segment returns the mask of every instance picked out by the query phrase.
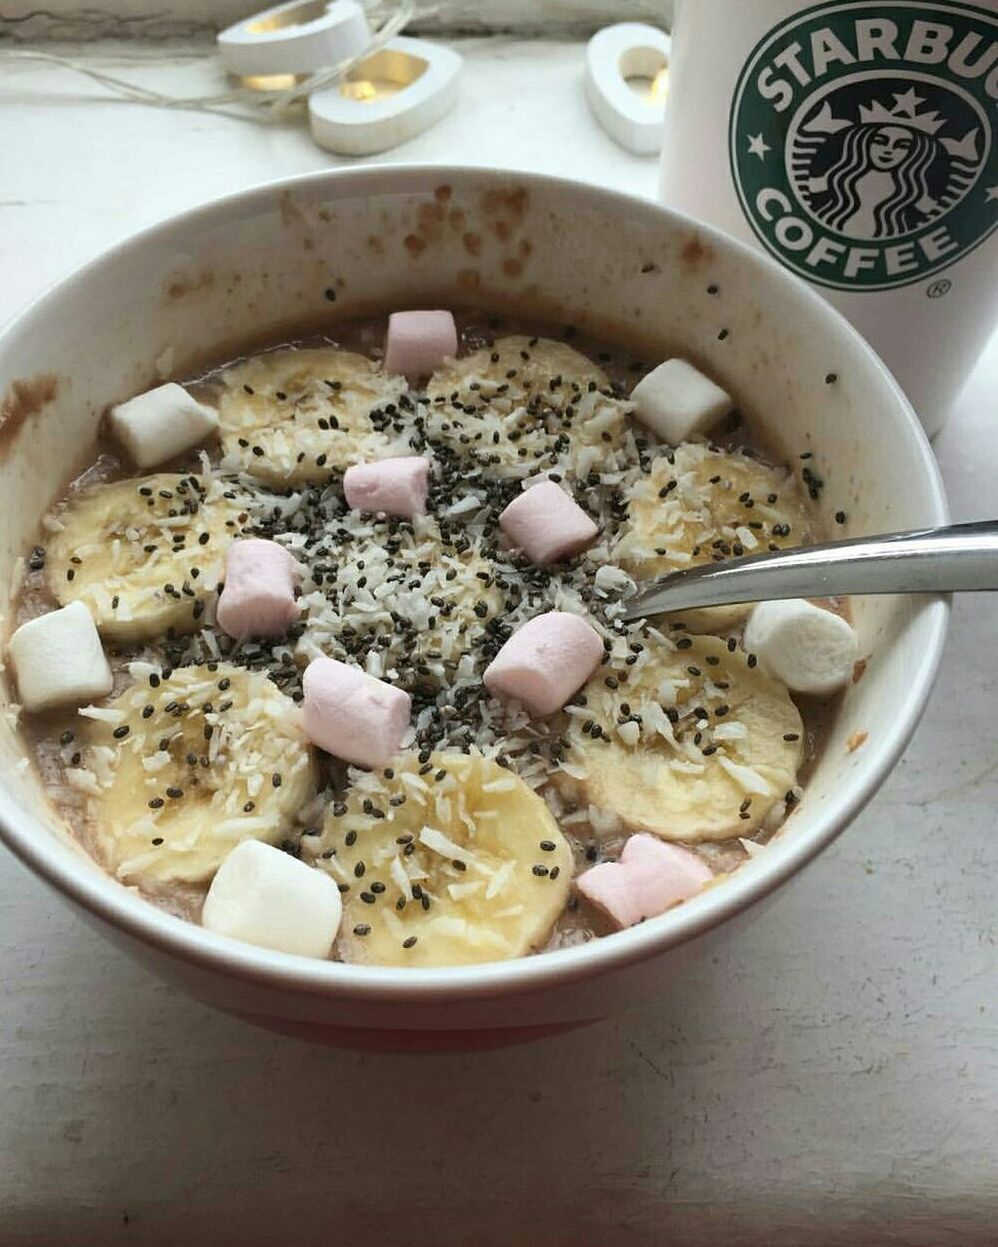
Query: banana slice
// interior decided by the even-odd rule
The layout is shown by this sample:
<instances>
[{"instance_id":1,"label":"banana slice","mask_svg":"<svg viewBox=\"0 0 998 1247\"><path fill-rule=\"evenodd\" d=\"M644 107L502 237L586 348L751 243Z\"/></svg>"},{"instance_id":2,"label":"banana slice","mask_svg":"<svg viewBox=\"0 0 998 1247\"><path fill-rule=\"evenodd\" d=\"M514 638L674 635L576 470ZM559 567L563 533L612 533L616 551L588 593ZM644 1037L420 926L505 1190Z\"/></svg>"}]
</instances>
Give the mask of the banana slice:
<instances>
[{"instance_id":1,"label":"banana slice","mask_svg":"<svg viewBox=\"0 0 998 1247\"><path fill-rule=\"evenodd\" d=\"M607 375L592 361L562 341L514 335L495 340L493 346L481 348L467 356L452 361L432 374L426 392L431 401L439 397L451 399L455 392L471 401L487 397L500 386L502 396L519 401L541 392L552 406L560 408L575 401L579 394L586 391L590 382L602 389L608 385ZM553 379L561 379L559 384L551 385Z\"/></svg>"},{"instance_id":2,"label":"banana slice","mask_svg":"<svg viewBox=\"0 0 998 1247\"><path fill-rule=\"evenodd\" d=\"M221 577L228 546L248 518L239 498L222 480L206 481L199 476L164 473L89 487L73 495L56 517L65 526L50 541L46 566L49 587L62 604L81 599L90 609L102 634L116 642L131 642L164 634L169 628L180 634L196 629Z\"/></svg>"},{"instance_id":3,"label":"banana slice","mask_svg":"<svg viewBox=\"0 0 998 1247\"><path fill-rule=\"evenodd\" d=\"M701 443L686 443L655 460L651 472L639 479L629 492L628 520L614 552L615 561L637 580L653 579L693 565L805 544L813 539L813 524L801 490L793 474L786 469L769 466L739 451L723 451ZM740 624L752 607L737 605L682 613L682 620L692 631L725 631Z\"/></svg>"},{"instance_id":4,"label":"banana slice","mask_svg":"<svg viewBox=\"0 0 998 1247\"><path fill-rule=\"evenodd\" d=\"M542 944L566 902L572 874L572 852L545 803L516 776L482 755L439 753L421 765L416 757L399 757L390 776L357 774L344 806L333 807L316 850L316 859L345 889L339 953L345 960L408 966L442 966L501 960L521 956Z\"/></svg>"},{"instance_id":5,"label":"banana slice","mask_svg":"<svg viewBox=\"0 0 998 1247\"><path fill-rule=\"evenodd\" d=\"M803 757L802 718L784 686L764 674L751 656L716 637L681 637L674 643L663 638L641 650L633 667L620 662L609 675L606 666L581 690L586 700L566 714L568 740L567 773L556 773L557 786L569 797L615 813L629 829L648 830L670 841L711 841L751 835L793 786Z\"/></svg>"},{"instance_id":6,"label":"banana slice","mask_svg":"<svg viewBox=\"0 0 998 1247\"><path fill-rule=\"evenodd\" d=\"M429 406L425 429L431 440L448 445L459 457L476 459L494 476L521 477L542 468L558 467L582 479L594 468L607 468L609 456L620 450L626 434L629 405L613 398L608 391L608 377L597 365L563 342L511 335L437 370L426 387Z\"/></svg>"},{"instance_id":7,"label":"banana slice","mask_svg":"<svg viewBox=\"0 0 998 1247\"><path fill-rule=\"evenodd\" d=\"M397 413L406 392L405 378L388 376L376 363L360 355L332 348L287 348L259 355L224 371L219 378L222 390L218 400L221 441L228 464L276 488L325 482L334 469L397 453L408 453L409 417Z\"/></svg>"},{"instance_id":8,"label":"banana slice","mask_svg":"<svg viewBox=\"0 0 998 1247\"><path fill-rule=\"evenodd\" d=\"M86 763L96 776L94 840L100 857L123 881L147 885L207 882L235 844L250 838L276 844L292 830L297 812L313 796L317 780L316 764L293 703L264 675L225 664L184 668L160 675L150 664L134 663L131 669L136 681L106 708L90 708Z\"/></svg>"}]
</instances>

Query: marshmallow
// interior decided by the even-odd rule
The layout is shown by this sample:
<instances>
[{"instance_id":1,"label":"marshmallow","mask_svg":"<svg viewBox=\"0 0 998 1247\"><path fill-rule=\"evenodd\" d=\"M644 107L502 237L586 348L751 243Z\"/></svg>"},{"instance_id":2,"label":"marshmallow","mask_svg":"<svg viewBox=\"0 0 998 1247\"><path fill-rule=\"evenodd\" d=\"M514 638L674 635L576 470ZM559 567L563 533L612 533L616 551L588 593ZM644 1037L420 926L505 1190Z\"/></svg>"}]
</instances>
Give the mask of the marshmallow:
<instances>
[{"instance_id":1,"label":"marshmallow","mask_svg":"<svg viewBox=\"0 0 998 1247\"><path fill-rule=\"evenodd\" d=\"M684 359L674 358L664 362L640 380L630 393L637 419L667 444L676 445L695 435L704 433L719 419L733 410L734 402L726 392Z\"/></svg>"},{"instance_id":2,"label":"marshmallow","mask_svg":"<svg viewBox=\"0 0 998 1247\"><path fill-rule=\"evenodd\" d=\"M15 669L20 703L27 711L37 711L64 704L82 704L111 693L113 678L92 615L84 603L76 601L62 608L37 617L21 625L10 639L8 650Z\"/></svg>"},{"instance_id":3,"label":"marshmallow","mask_svg":"<svg viewBox=\"0 0 998 1247\"><path fill-rule=\"evenodd\" d=\"M202 908L202 925L210 931L278 952L321 958L328 956L341 920L342 904L337 884L327 874L264 842L250 839L242 841L228 854L212 880Z\"/></svg>"},{"instance_id":4,"label":"marshmallow","mask_svg":"<svg viewBox=\"0 0 998 1247\"><path fill-rule=\"evenodd\" d=\"M109 423L112 434L125 448L138 468L147 468L161 464L203 441L217 430L219 423L218 415L213 409L196 401L180 385L171 382L155 388L126 402L111 408Z\"/></svg>"},{"instance_id":5,"label":"marshmallow","mask_svg":"<svg viewBox=\"0 0 998 1247\"><path fill-rule=\"evenodd\" d=\"M425 513L429 470L429 460L420 456L405 456L378 460L348 467L344 475L344 492L347 503L354 510L386 513L394 516L409 517Z\"/></svg>"},{"instance_id":6,"label":"marshmallow","mask_svg":"<svg viewBox=\"0 0 998 1247\"><path fill-rule=\"evenodd\" d=\"M300 607L295 598L295 586L301 575L299 564L286 549L273 541L251 538L233 542L227 554L224 588L217 603L217 622L226 633L235 638L280 636L299 617Z\"/></svg>"},{"instance_id":7,"label":"marshmallow","mask_svg":"<svg viewBox=\"0 0 998 1247\"><path fill-rule=\"evenodd\" d=\"M391 374L404 374L412 385L422 377L428 376L448 358L456 356L458 348L457 332L453 316L448 310L399 312L390 314L384 356L384 369Z\"/></svg>"},{"instance_id":8,"label":"marshmallow","mask_svg":"<svg viewBox=\"0 0 998 1247\"><path fill-rule=\"evenodd\" d=\"M589 678L603 657L603 643L598 633L582 618L572 613L549 611L530 620L515 632L503 646L484 674L484 683L493 695L518 699L532 715L547 715L561 708Z\"/></svg>"},{"instance_id":9,"label":"marshmallow","mask_svg":"<svg viewBox=\"0 0 998 1247\"><path fill-rule=\"evenodd\" d=\"M849 623L841 617L802 599L763 602L756 606L745 628L743 642L746 650L755 654L761 667L793 691L812 694L827 694L845 685L851 677L859 652L858 636Z\"/></svg>"},{"instance_id":10,"label":"marshmallow","mask_svg":"<svg viewBox=\"0 0 998 1247\"><path fill-rule=\"evenodd\" d=\"M589 901L600 909L620 928L632 926L644 919L658 916L677 903L698 894L712 877L709 867L697 856L684 848L664 842L649 834L637 834L628 838L618 862L604 862L583 873L577 880L578 889Z\"/></svg>"},{"instance_id":11,"label":"marshmallow","mask_svg":"<svg viewBox=\"0 0 998 1247\"><path fill-rule=\"evenodd\" d=\"M384 766L397 754L410 724L411 698L406 692L339 661L320 656L310 663L303 676L303 720L306 733L313 742L330 753L348 762L366 766Z\"/></svg>"},{"instance_id":12,"label":"marshmallow","mask_svg":"<svg viewBox=\"0 0 998 1247\"><path fill-rule=\"evenodd\" d=\"M537 565L545 565L569 558L589 545L597 535L597 525L569 494L553 481L546 480L525 490L510 503L499 516L500 526L513 545L517 546Z\"/></svg>"}]
</instances>

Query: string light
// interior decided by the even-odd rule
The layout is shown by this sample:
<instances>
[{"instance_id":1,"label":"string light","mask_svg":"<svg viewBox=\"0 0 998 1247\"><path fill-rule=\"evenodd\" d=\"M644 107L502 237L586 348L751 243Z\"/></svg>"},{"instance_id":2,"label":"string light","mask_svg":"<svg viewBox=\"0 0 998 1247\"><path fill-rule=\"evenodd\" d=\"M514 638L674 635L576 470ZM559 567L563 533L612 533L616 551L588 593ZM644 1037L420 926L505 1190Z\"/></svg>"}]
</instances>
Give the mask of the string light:
<instances>
[{"instance_id":1,"label":"string light","mask_svg":"<svg viewBox=\"0 0 998 1247\"><path fill-rule=\"evenodd\" d=\"M155 107L217 112L240 119L267 123L282 120L292 108L313 93L337 82L401 32L417 14L416 0L399 0L388 11L376 6L369 11L372 22L381 22L373 32L371 42L363 51L336 64L305 76L274 75L272 84L259 76L250 84L244 82L227 90L208 95L176 96L148 88L65 57L34 50L0 51L0 60L25 60L45 62L69 69L96 81L124 101L141 103ZM437 11L436 7L419 9L420 17ZM234 106L247 106L250 111L232 111Z\"/></svg>"}]
</instances>

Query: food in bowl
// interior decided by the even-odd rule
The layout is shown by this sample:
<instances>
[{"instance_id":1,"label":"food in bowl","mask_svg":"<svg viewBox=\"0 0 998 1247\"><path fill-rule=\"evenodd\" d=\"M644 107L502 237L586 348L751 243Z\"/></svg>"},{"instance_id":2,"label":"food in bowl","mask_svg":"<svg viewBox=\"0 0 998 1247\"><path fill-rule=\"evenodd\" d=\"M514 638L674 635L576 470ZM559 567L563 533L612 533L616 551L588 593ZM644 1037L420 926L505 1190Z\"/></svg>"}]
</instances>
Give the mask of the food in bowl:
<instances>
[{"instance_id":1,"label":"food in bowl","mask_svg":"<svg viewBox=\"0 0 998 1247\"><path fill-rule=\"evenodd\" d=\"M494 316L432 311L375 320L328 329L324 338L276 345L183 384L169 383L111 408L100 453L52 510L28 555L9 651L26 737L56 809L100 865L153 903L223 934L280 951L400 967L499 961L578 943L657 916L719 883L774 834L799 800L835 697L858 659L855 634L836 603L724 607L634 623L621 621L623 598L635 581L691 565L812 542L823 534L812 505L823 486L805 451L794 469L739 417L734 400L687 360L645 364L613 347L509 325Z\"/></svg>"}]
</instances>

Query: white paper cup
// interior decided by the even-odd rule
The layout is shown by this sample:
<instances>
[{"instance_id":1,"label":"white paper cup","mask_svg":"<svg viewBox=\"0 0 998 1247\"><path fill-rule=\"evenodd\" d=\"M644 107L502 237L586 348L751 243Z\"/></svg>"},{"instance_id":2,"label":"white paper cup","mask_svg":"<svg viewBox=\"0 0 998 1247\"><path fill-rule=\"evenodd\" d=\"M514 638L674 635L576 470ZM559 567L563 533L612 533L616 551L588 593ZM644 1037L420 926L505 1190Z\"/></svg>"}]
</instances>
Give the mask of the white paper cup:
<instances>
[{"instance_id":1,"label":"white paper cup","mask_svg":"<svg viewBox=\"0 0 998 1247\"><path fill-rule=\"evenodd\" d=\"M976 3L804 3L794 0L678 0L661 171L661 200L756 244L810 282L866 336L898 378L930 435L938 431L998 318L998 177L995 103L998 98L998 0Z\"/></svg>"}]
</instances>

